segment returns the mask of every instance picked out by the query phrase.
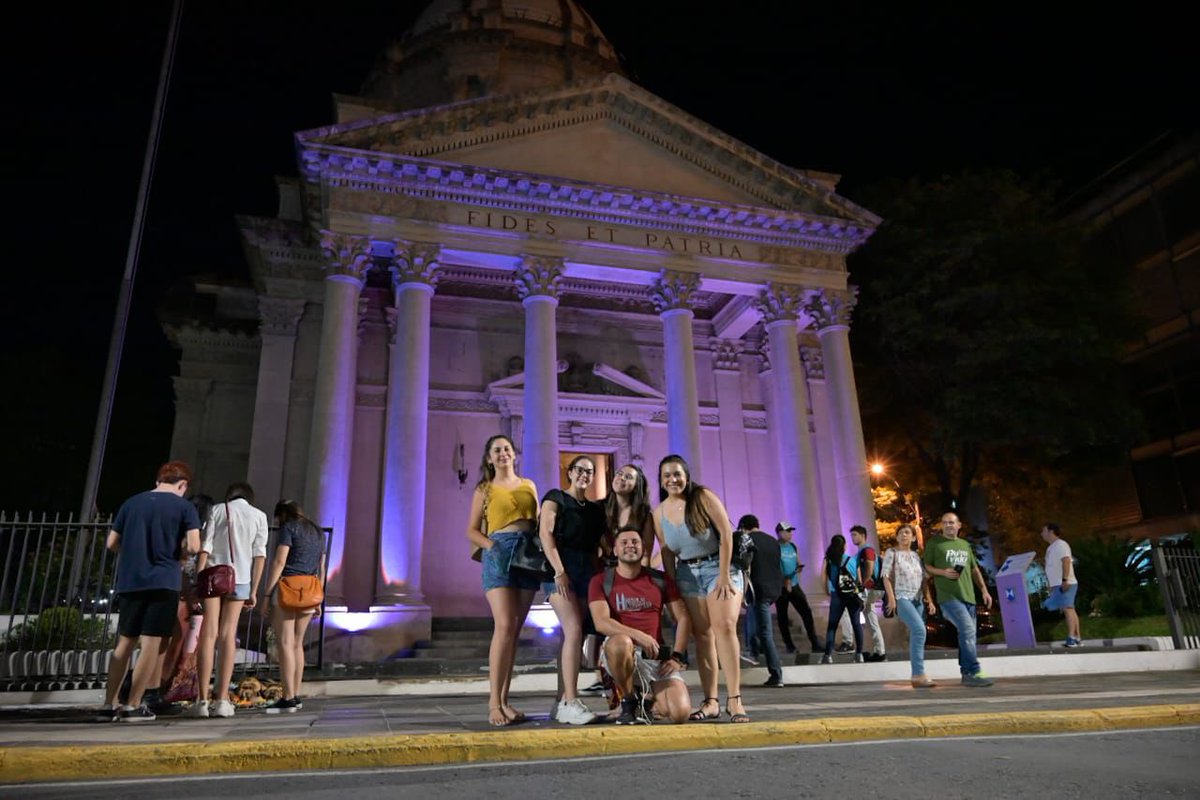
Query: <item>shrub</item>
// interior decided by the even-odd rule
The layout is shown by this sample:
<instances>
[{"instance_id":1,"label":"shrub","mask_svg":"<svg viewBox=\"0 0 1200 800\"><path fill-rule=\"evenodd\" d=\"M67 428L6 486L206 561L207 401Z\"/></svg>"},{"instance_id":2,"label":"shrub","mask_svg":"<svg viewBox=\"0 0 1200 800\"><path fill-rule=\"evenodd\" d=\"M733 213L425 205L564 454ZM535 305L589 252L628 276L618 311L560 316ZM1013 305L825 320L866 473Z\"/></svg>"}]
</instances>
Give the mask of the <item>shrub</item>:
<instances>
[{"instance_id":1,"label":"shrub","mask_svg":"<svg viewBox=\"0 0 1200 800\"><path fill-rule=\"evenodd\" d=\"M94 616L84 617L78 609L67 607L55 607L43 611L33 620L14 626L7 636L6 645L8 650L108 649L115 644L116 636L108 631L107 620L103 617Z\"/></svg>"}]
</instances>

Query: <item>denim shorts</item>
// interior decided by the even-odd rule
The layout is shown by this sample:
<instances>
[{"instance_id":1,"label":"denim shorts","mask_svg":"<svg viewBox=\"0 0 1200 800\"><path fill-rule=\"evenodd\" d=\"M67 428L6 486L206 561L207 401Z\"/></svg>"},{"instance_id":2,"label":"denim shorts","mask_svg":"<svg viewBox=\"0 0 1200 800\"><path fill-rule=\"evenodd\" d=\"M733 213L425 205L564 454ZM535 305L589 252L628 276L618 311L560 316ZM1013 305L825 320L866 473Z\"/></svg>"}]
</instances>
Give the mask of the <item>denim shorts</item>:
<instances>
[{"instance_id":1,"label":"denim shorts","mask_svg":"<svg viewBox=\"0 0 1200 800\"><path fill-rule=\"evenodd\" d=\"M559 548L558 552L570 582L571 591L586 609L588 593L591 580L596 573L597 569L596 565L597 559L594 554L583 551L564 548ZM552 580L542 582L541 587L547 598L556 593L556 583Z\"/></svg>"},{"instance_id":2,"label":"denim shorts","mask_svg":"<svg viewBox=\"0 0 1200 800\"><path fill-rule=\"evenodd\" d=\"M516 531L499 533L489 536L494 546L482 552L482 585L485 592L497 588L510 588L535 591L541 586L538 578L530 573L509 569L514 552L524 533Z\"/></svg>"},{"instance_id":3,"label":"denim shorts","mask_svg":"<svg viewBox=\"0 0 1200 800\"><path fill-rule=\"evenodd\" d=\"M250 583L236 583L234 592L226 596L227 599L234 600L248 600L250 596Z\"/></svg>"},{"instance_id":4,"label":"denim shorts","mask_svg":"<svg viewBox=\"0 0 1200 800\"><path fill-rule=\"evenodd\" d=\"M1052 588L1049 594L1042 603L1043 609L1055 611L1070 608L1074 608L1078 585L1077 583L1068 584L1068 589L1064 592L1059 585Z\"/></svg>"},{"instance_id":5,"label":"denim shorts","mask_svg":"<svg viewBox=\"0 0 1200 800\"><path fill-rule=\"evenodd\" d=\"M682 596L694 598L706 597L715 589L719 571L719 556L714 553L713 557L690 564L680 560L676 562L676 583ZM743 573L730 567L731 584L740 592L744 591Z\"/></svg>"}]
</instances>

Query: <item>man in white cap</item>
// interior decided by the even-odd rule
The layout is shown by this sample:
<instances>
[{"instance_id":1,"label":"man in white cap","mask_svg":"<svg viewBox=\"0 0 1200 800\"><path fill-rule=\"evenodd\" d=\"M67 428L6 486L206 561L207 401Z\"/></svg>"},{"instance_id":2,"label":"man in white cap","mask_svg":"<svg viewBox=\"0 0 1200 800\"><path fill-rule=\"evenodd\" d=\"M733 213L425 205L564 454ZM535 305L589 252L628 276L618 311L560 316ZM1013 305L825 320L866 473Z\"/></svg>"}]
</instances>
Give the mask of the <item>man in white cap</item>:
<instances>
[{"instance_id":1,"label":"man in white cap","mask_svg":"<svg viewBox=\"0 0 1200 800\"><path fill-rule=\"evenodd\" d=\"M814 653L822 652L825 644L816 637L812 612L800 583L800 573L805 565L799 563L797 546L792 543L792 535L796 528L784 520L775 525L775 533L779 540L783 578L783 589L776 603L776 617L785 646L789 654L797 652L791 635L788 611L789 604L794 607L799 614Z\"/></svg>"}]
</instances>

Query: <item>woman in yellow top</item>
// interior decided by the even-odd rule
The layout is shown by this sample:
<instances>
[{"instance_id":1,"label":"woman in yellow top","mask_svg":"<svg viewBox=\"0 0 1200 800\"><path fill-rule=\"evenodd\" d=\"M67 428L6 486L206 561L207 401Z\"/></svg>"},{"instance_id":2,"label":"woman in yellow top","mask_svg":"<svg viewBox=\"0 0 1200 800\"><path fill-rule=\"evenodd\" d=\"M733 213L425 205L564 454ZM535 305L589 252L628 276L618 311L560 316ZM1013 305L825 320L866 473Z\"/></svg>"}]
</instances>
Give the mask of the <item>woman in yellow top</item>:
<instances>
[{"instance_id":1,"label":"woman in yellow top","mask_svg":"<svg viewBox=\"0 0 1200 800\"><path fill-rule=\"evenodd\" d=\"M522 478L515 472L515 451L511 440L502 434L487 439L481 464L480 477L472 497L467 533L472 545L483 548L483 587L494 618L494 629L489 652L489 722L494 726L511 725L525 720L525 715L508 704L508 699L518 638L539 583L535 575L510 570L512 555L524 532L535 529L537 517L537 489L532 480Z\"/></svg>"}]
</instances>

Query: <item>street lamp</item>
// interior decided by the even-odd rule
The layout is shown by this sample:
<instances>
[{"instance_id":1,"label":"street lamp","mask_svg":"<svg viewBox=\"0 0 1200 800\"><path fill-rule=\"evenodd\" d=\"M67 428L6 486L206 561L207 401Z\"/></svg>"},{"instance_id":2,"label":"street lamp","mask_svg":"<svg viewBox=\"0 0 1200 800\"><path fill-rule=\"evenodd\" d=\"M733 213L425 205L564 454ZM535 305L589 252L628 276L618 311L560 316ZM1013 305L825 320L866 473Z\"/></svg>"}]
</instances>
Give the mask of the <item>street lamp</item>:
<instances>
[{"instance_id":1,"label":"street lamp","mask_svg":"<svg viewBox=\"0 0 1200 800\"><path fill-rule=\"evenodd\" d=\"M877 461L870 464L870 472L876 478L886 478L893 483L899 496L904 499L905 503L911 507L914 519L918 546L923 548L923 536L919 506L919 502L915 495L906 494L896 479L887 473L886 465Z\"/></svg>"}]
</instances>

